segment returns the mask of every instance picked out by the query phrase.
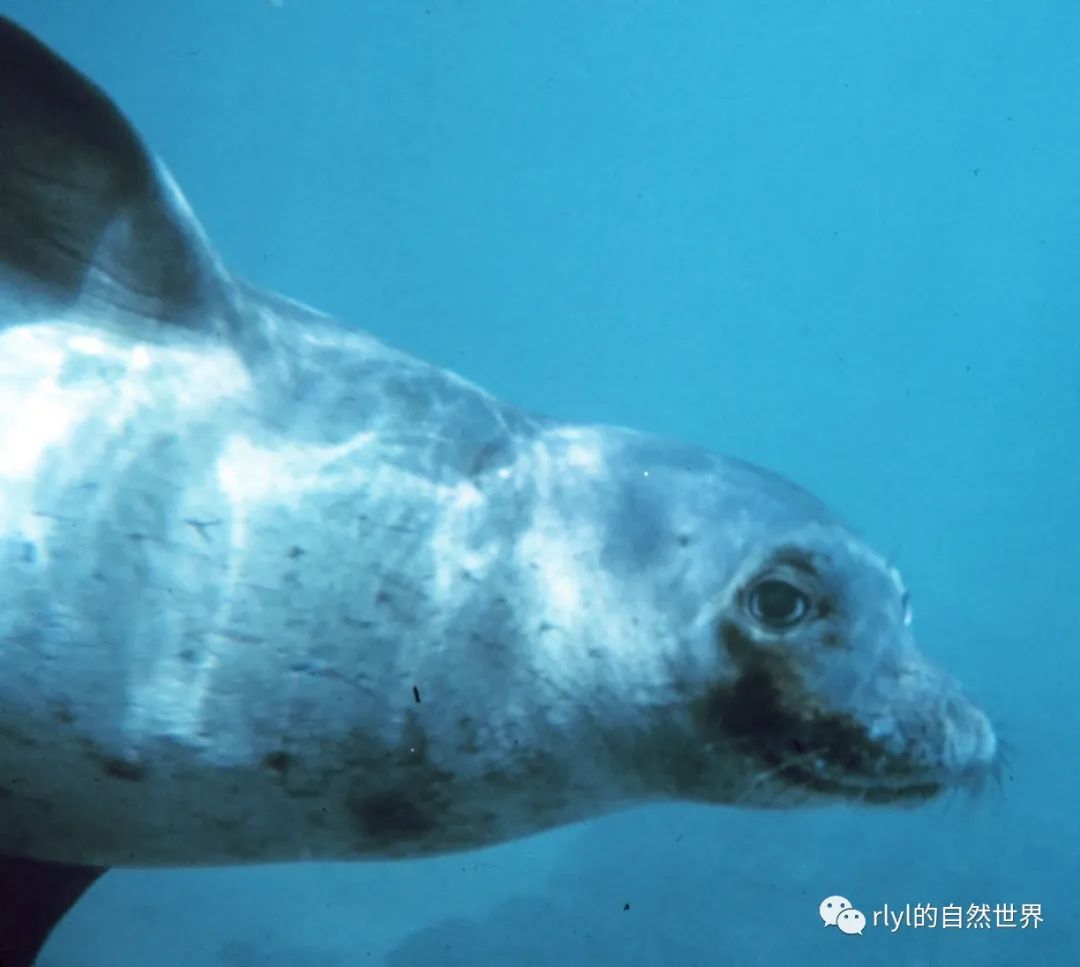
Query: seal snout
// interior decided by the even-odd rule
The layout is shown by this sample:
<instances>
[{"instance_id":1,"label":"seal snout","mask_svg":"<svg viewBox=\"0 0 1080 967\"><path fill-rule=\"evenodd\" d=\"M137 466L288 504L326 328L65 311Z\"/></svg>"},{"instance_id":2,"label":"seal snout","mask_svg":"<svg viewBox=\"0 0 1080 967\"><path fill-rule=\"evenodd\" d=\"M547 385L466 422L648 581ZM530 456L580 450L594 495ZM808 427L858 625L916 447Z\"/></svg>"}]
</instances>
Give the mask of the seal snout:
<instances>
[{"instance_id":1,"label":"seal snout","mask_svg":"<svg viewBox=\"0 0 1080 967\"><path fill-rule=\"evenodd\" d=\"M925 789L924 799L948 789L965 788L976 791L1000 768L1000 746L994 729L987 715L963 695L955 684L924 666L914 675L901 677L898 690L882 690L877 700L885 705L879 714L860 718L868 744L877 751L877 764L892 775L892 783ZM872 792L867 798L877 801L888 801ZM912 679L919 681L913 688Z\"/></svg>"},{"instance_id":2,"label":"seal snout","mask_svg":"<svg viewBox=\"0 0 1080 967\"><path fill-rule=\"evenodd\" d=\"M986 714L966 700L954 698L947 703L943 740L942 759L943 769L955 785L980 785L987 776L993 773L999 761L999 745L996 734Z\"/></svg>"}]
</instances>

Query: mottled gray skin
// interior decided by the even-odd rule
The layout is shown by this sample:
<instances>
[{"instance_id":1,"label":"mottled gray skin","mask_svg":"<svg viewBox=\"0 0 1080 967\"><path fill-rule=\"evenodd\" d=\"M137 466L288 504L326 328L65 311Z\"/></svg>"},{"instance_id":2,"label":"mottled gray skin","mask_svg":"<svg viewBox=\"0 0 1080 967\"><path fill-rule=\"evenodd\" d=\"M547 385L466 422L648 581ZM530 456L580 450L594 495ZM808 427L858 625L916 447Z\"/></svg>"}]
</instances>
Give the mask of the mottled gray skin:
<instances>
[{"instance_id":1,"label":"mottled gray skin","mask_svg":"<svg viewBox=\"0 0 1080 967\"><path fill-rule=\"evenodd\" d=\"M420 855L480 846L649 801L678 799L775 807L811 801L917 801L992 770L998 751L989 721L916 651L899 577L813 497L779 477L744 463L620 428L566 425L520 413L454 375L389 348L362 332L234 280L214 256L175 188L101 93L67 67L40 104L0 100L19 130L20 166L0 165L0 184L24 207L0 217L0 813L0 853L103 866ZM762 586L797 594L803 614L785 628L761 617ZM20 49L28 74L58 70ZM70 102L94 123L56 122Z\"/></svg>"}]
</instances>

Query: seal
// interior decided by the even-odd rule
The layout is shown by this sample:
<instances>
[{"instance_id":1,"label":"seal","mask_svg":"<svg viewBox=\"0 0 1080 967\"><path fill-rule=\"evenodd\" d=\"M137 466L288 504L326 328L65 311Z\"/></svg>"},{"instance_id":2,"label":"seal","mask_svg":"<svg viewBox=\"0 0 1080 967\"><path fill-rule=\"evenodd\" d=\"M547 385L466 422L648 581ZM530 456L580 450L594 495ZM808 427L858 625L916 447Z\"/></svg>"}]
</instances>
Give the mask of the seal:
<instances>
[{"instance_id":1,"label":"seal","mask_svg":"<svg viewBox=\"0 0 1080 967\"><path fill-rule=\"evenodd\" d=\"M993 775L999 747L988 718L916 649L906 592L896 572L808 492L759 467L622 428L564 424L517 410L455 375L394 350L365 333L234 278L214 252L167 172L101 90L9 20L0 20L0 855L0 943L9 963L28 963L58 917L106 867L429 855L503 841L649 801L682 800L784 808L810 802L914 803Z\"/></svg>"}]
</instances>

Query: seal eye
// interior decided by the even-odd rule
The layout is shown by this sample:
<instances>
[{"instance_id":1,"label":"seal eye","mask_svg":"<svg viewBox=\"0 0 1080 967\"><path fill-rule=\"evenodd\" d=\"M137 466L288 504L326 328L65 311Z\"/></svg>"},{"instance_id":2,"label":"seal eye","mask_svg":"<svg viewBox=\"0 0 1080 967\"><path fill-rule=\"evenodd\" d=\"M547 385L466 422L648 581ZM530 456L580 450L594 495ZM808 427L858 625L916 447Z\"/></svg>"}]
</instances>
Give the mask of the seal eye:
<instances>
[{"instance_id":1,"label":"seal eye","mask_svg":"<svg viewBox=\"0 0 1080 967\"><path fill-rule=\"evenodd\" d=\"M748 597L748 608L754 618L773 629L787 629L799 622L810 611L810 601L802 591L788 582L773 578L764 580L755 586Z\"/></svg>"}]
</instances>

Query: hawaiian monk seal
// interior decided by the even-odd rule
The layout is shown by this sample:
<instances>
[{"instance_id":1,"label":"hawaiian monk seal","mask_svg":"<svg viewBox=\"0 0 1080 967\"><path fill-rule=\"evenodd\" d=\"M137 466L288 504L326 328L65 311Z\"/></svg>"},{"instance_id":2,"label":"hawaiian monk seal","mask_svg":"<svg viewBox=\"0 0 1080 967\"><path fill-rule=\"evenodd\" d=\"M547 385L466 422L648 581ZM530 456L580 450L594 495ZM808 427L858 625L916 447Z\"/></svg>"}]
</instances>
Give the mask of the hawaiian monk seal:
<instances>
[{"instance_id":1,"label":"hawaiian monk seal","mask_svg":"<svg viewBox=\"0 0 1080 967\"><path fill-rule=\"evenodd\" d=\"M104 93L10 21L0 20L0 848L0 945L11 963L28 962L55 921L105 866L419 855L489 844L651 800L678 799L771 806L813 801L915 802L992 774L999 752L989 720L915 649L901 579L809 493L760 468L625 429L564 424L517 411L456 376L391 349L362 332L234 279L214 253L170 177Z\"/></svg>"}]
</instances>

